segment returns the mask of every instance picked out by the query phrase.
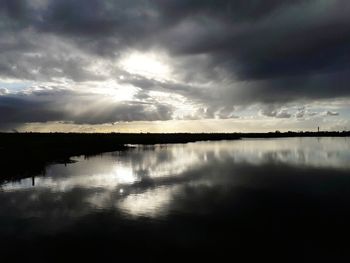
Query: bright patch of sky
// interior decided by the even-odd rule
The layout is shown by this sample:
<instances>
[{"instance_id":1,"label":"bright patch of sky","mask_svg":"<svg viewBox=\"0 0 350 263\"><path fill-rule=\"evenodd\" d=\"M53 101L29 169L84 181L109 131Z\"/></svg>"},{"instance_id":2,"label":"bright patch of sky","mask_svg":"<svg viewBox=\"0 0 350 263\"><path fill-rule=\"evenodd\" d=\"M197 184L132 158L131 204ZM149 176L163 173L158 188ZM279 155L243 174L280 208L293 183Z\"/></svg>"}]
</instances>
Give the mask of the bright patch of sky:
<instances>
[{"instance_id":1,"label":"bright patch of sky","mask_svg":"<svg viewBox=\"0 0 350 263\"><path fill-rule=\"evenodd\" d=\"M0 88L4 88L8 90L10 92L16 92L27 89L33 85L33 82L27 82L17 81L11 82L13 81L8 81L0 80Z\"/></svg>"}]
</instances>

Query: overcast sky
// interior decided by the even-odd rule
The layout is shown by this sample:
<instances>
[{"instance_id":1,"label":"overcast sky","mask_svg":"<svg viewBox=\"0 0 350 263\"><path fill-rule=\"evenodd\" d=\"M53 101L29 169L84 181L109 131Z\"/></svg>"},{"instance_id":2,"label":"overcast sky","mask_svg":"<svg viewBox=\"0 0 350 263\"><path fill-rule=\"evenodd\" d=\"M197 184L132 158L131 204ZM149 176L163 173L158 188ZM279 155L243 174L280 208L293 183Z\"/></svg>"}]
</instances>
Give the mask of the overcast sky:
<instances>
[{"instance_id":1,"label":"overcast sky","mask_svg":"<svg viewBox=\"0 0 350 263\"><path fill-rule=\"evenodd\" d=\"M350 0L142 0L0 0L0 130L39 131L130 131L134 132L225 131L316 130L318 125L323 129L350 129Z\"/></svg>"}]
</instances>

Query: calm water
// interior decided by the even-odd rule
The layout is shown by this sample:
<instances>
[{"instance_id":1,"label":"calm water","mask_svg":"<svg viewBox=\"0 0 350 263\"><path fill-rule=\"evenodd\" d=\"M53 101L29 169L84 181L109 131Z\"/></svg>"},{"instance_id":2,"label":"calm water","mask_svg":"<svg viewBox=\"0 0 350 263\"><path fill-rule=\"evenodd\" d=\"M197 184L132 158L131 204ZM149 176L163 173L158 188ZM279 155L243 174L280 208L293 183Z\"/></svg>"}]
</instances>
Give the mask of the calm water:
<instances>
[{"instance_id":1,"label":"calm water","mask_svg":"<svg viewBox=\"0 0 350 263\"><path fill-rule=\"evenodd\" d=\"M208 142L148 147L137 147L129 151L108 153L89 158L72 157L77 162L65 165L61 164L47 166L45 175L2 184L0 188L0 249L6 257L42 260L90 259L165 260L187 257L202 258L212 257L216 259L228 256L233 259L243 256L247 259L258 256L285 261L311 261L328 258L340 260L349 258L350 210L350 138L293 138L289 139L273 139Z\"/></svg>"}]
</instances>

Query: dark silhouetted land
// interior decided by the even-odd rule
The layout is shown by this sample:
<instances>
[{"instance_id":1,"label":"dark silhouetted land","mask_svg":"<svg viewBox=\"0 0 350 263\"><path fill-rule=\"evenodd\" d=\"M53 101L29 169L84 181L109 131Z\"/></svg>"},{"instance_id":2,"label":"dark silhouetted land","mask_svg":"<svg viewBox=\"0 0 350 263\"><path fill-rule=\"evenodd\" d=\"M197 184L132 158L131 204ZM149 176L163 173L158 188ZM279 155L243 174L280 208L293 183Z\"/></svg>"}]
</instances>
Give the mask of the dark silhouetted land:
<instances>
[{"instance_id":1,"label":"dark silhouetted land","mask_svg":"<svg viewBox=\"0 0 350 263\"><path fill-rule=\"evenodd\" d=\"M0 133L0 156L1 172L0 181L7 180L14 180L20 178L28 177L39 174L43 174L45 170L45 166L51 163L70 163L70 157L83 155L88 156L111 151L126 150L130 144L150 145L157 144L185 143L199 141L230 140L234 140L242 138L272 138L295 137L344 137L350 135L350 131L338 132L287 132L283 133L278 131L269 133L166 133L162 134L158 133L97 133L93 134L81 133Z\"/></svg>"}]
</instances>

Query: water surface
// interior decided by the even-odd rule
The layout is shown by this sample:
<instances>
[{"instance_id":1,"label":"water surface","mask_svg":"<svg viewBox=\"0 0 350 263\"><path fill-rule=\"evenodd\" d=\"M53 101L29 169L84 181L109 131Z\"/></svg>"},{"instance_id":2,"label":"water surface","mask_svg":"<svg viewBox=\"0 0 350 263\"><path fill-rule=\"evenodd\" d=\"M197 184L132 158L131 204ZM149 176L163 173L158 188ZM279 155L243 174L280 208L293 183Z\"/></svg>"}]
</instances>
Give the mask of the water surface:
<instances>
[{"instance_id":1,"label":"water surface","mask_svg":"<svg viewBox=\"0 0 350 263\"><path fill-rule=\"evenodd\" d=\"M244 257L249 258L257 255L286 261L323 259L327 257L341 259L347 259L348 243L339 240L348 237L350 216L350 138L284 138L280 139L258 139L135 147L129 151L107 153L92 157L73 157L74 163L49 165L44 175L3 183L0 187L0 244L5 254L13 256L35 256L36 260L59 259L66 259L67 255L79 259L86 258L99 260L103 258L115 258L148 260L177 258L186 255L196 258Z\"/></svg>"}]
</instances>

